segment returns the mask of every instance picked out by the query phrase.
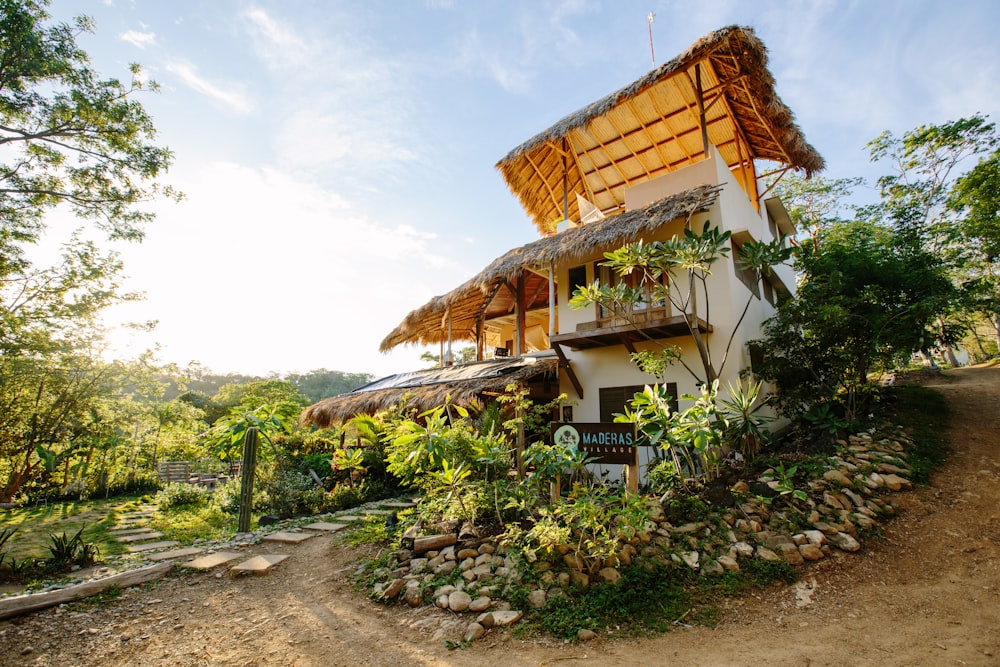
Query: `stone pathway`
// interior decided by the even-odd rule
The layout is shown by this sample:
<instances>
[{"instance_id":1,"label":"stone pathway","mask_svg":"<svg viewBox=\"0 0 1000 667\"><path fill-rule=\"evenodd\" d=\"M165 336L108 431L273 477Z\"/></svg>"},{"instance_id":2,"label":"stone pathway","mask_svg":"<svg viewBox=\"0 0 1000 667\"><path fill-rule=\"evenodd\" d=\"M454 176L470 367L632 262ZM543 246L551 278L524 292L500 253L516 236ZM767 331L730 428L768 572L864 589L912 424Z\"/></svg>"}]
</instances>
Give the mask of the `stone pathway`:
<instances>
[{"instance_id":1,"label":"stone pathway","mask_svg":"<svg viewBox=\"0 0 1000 667\"><path fill-rule=\"evenodd\" d=\"M164 535L148 526L155 509L141 509L120 514L115 528L109 532L118 542L126 545L129 553L142 554L144 558L154 562L174 560L196 556L198 557L183 563L183 567L206 571L231 563L242 558L244 554L233 551L222 551L206 553L204 548L196 547L169 548L178 546L179 542L171 540L156 541ZM414 507L416 502L396 499L372 503L369 507L359 510L359 514L347 514L331 517L331 521L317 521L295 529L288 529L264 535L260 541L286 545L294 545L319 535L333 535L347 528L353 523L376 517L387 517L402 509ZM290 556L283 554L263 554L249 558L229 568L231 574L265 574Z\"/></svg>"}]
</instances>

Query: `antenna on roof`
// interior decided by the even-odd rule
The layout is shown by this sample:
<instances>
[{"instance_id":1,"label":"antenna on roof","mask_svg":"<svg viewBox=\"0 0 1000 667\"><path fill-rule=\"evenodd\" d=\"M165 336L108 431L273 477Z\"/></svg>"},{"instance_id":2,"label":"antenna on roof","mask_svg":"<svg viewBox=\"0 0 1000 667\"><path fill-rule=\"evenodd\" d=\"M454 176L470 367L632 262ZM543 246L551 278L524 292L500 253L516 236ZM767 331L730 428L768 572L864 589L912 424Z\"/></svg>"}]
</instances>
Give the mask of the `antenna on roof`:
<instances>
[{"instance_id":1,"label":"antenna on roof","mask_svg":"<svg viewBox=\"0 0 1000 667\"><path fill-rule=\"evenodd\" d=\"M651 56L652 65L655 69L655 58L653 42L652 30L651 26L655 19L655 14L651 11L647 15L647 21L649 36L649 41Z\"/></svg>"}]
</instances>

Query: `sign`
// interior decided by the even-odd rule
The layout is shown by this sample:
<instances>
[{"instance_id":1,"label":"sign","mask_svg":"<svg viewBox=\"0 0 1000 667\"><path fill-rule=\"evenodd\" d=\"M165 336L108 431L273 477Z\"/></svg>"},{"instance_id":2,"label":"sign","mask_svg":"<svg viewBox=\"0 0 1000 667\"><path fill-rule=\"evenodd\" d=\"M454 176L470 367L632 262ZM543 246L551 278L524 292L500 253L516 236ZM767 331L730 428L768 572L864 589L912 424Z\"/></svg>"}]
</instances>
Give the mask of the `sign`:
<instances>
[{"instance_id":1,"label":"sign","mask_svg":"<svg viewBox=\"0 0 1000 667\"><path fill-rule=\"evenodd\" d=\"M637 464L635 425L631 423L550 423L551 440L553 444L582 451L599 463L633 465Z\"/></svg>"}]
</instances>

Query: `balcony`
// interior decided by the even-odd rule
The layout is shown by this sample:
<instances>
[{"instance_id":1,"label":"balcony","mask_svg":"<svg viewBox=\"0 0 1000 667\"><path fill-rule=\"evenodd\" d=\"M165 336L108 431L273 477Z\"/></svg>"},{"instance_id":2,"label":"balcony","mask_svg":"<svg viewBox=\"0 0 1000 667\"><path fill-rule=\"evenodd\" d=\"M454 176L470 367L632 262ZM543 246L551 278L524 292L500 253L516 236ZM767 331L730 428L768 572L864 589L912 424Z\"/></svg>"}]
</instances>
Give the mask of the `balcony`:
<instances>
[{"instance_id":1,"label":"balcony","mask_svg":"<svg viewBox=\"0 0 1000 667\"><path fill-rule=\"evenodd\" d=\"M650 339L664 339L690 335L690 331L683 315L678 315L660 318L640 320L634 326L620 318L577 324L576 331L554 335L551 339L552 347L565 346L573 350L591 349L616 345L623 345L632 352L634 348L634 343ZM712 327L699 318L697 322L698 330L702 333L712 333Z\"/></svg>"}]
</instances>

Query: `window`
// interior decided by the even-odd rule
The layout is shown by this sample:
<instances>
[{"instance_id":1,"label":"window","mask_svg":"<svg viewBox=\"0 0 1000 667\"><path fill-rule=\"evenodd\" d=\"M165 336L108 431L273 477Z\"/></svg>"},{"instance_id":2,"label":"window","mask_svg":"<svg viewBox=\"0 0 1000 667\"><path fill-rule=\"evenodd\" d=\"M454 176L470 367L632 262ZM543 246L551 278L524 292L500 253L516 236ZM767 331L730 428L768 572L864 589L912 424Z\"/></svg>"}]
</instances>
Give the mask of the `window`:
<instances>
[{"instance_id":1,"label":"window","mask_svg":"<svg viewBox=\"0 0 1000 667\"><path fill-rule=\"evenodd\" d=\"M644 385L633 385L631 386L599 388L600 416L600 422L613 422L615 413L624 413L625 406L630 403L635 394L640 393L644 390ZM676 383L666 383L666 388L671 397L670 406L672 411L678 411L678 392Z\"/></svg>"},{"instance_id":2,"label":"window","mask_svg":"<svg viewBox=\"0 0 1000 667\"><path fill-rule=\"evenodd\" d=\"M755 271L751 269L742 269L739 262L742 256L741 248L743 244L754 239L746 232L739 232L732 235L731 239L732 257L735 275L759 300L761 293L759 281Z\"/></svg>"}]
</instances>

